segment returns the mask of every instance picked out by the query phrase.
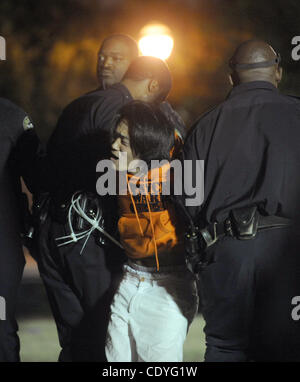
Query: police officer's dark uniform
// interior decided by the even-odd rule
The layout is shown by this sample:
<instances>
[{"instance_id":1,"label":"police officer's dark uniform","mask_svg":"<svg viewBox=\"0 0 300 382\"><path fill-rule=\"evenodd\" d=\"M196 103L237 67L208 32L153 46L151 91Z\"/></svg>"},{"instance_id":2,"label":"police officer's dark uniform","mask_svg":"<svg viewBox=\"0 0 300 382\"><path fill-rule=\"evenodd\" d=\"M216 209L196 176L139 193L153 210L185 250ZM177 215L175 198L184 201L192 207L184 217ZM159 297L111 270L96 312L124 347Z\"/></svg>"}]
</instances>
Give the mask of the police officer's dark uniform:
<instances>
[{"instance_id":1,"label":"police officer's dark uniform","mask_svg":"<svg viewBox=\"0 0 300 382\"><path fill-rule=\"evenodd\" d=\"M21 233L23 231L21 211L22 207L21 199L20 175L24 179L27 186L31 192L36 191L38 180L36 171L37 167L37 154L40 147L39 141L33 129L33 125L29 118L23 110L8 100L0 98L0 113L1 117L0 128L0 247L0 296L4 298L6 303L6 319L0 322L0 361L19 361L19 340L17 334L18 327L15 318L16 300L25 262L24 255L22 250ZM1 308L3 314L3 305Z\"/></svg>"},{"instance_id":2,"label":"police officer's dark uniform","mask_svg":"<svg viewBox=\"0 0 300 382\"><path fill-rule=\"evenodd\" d=\"M200 118L191 130L184 147L184 160L205 160L204 188L205 192L203 205L196 207L187 207L195 222L203 229L208 229L209 237L201 238L202 247L209 243L204 260L210 262L200 274L203 308L203 314L206 322L205 331L207 344L206 361L285 360L300 361L300 325L291 318L293 296L299 295L300 279L299 232L295 227L300 216L300 128L300 103L298 99L282 95L270 82L254 81L235 86L225 101ZM228 220L232 215L230 211L253 205L258 206L261 214L293 219L292 228L284 225L279 229L258 230L256 236L248 240L238 240ZM246 214L241 220L242 225L250 216ZM215 235L220 239L212 245Z\"/></svg>"}]
</instances>

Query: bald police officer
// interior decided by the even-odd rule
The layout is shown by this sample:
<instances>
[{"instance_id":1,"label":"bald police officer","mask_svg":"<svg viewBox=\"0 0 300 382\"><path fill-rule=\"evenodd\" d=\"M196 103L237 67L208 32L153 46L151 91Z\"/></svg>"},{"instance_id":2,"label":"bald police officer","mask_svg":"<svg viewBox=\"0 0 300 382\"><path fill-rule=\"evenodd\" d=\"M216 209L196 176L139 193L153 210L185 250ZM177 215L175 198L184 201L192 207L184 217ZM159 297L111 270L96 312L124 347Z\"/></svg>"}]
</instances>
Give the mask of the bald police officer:
<instances>
[{"instance_id":1,"label":"bald police officer","mask_svg":"<svg viewBox=\"0 0 300 382\"><path fill-rule=\"evenodd\" d=\"M197 121L185 143L183 159L195 161L201 159L205 161L204 185L205 189L203 205L187 207L196 224L202 229L198 242L205 251L203 260L206 264L200 274L204 318L206 322L205 330L207 346L205 357L206 361L300 361L300 335L299 324L292 319L292 299L299 294L300 260L299 220L300 216L300 132L299 128L300 114L300 103L298 99L280 94L277 88L282 76L279 55L264 41L251 40L239 45L230 62L232 89L225 101L203 116ZM185 201L189 198L186 194Z\"/></svg>"}]
</instances>

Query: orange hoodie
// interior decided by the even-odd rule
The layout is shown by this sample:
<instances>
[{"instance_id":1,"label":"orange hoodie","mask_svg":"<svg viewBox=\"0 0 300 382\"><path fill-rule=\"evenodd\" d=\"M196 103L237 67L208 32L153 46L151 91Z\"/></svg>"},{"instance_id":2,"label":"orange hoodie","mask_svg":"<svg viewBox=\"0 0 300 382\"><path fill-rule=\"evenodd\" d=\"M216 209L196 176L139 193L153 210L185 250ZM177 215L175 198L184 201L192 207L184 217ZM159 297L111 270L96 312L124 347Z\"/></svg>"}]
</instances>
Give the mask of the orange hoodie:
<instances>
[{"instance_id":1,"label":"orange hoodie","mask_svg":"<svg viewBox=\"0 0 300 382\"><path fill-rule=\"evenodd\" d=\"M165 253L173 252L179 244L179 233L178 224L175 228L175 218L174 207L163 197L162 192L163 183L166 182L169 175L170 167L168 163L159 168L149 170L147 176L139 180L136 176L127 173L127 194L118 196L120 212L120 218L118 224L121 242L128 257L136 259L149 257L156 255L157 270L159 270L159 255ZM140 193L133 196L133 187L135 183L139 187Z\"/></svg>"}]
</instances>

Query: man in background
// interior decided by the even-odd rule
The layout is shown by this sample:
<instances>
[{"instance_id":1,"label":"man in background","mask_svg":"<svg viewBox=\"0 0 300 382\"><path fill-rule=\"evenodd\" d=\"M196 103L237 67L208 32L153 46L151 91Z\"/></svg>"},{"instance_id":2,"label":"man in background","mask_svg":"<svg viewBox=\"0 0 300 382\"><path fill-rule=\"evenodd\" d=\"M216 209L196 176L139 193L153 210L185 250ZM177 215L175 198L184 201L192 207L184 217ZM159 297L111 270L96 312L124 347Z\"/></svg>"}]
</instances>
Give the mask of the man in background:
<instances>
[{"instance_id":1,"label":"man in background","mask_svg":"<svg viewBox=\"0 0 300 382\"><path fill-rule=\"evenodd\" d=\"M138 47L134 39L127 35L121 34L115 34L109 36L104 39L98 52L97 71L97 76L99 84L99 89L103 90L117 83L121 82L131 62L139 56L139 52Z\"/></svg>"}]
</instances>

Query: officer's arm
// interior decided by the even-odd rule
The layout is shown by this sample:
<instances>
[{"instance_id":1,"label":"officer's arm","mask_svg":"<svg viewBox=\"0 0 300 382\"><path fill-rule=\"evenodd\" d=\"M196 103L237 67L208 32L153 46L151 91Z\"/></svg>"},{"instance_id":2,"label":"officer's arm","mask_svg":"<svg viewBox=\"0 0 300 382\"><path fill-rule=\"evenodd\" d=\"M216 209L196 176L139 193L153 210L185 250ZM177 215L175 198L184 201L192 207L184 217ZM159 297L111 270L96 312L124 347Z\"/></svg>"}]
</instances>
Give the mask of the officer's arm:
<instances>
[{"instance_id":1,"label":"officer's arm","mask_svg":"<svg viewBox=\"0 0 300 382\"><path fill-rule=\"evenodd\" d=\"M31 193L36 193L40 190L41 186L41 178L46 175L43 170L44 152L42 145L34 130L23 133L19 138L17 143L16 150L17 163L19 174L23 178L25 183L27 187Z\"/></svg>"},{"instance_id":2,"label":"officer's arm","mask_svg":"<svg viewBox=\"0 0 300 382\"><path fill-rule=\"evenodd\" d=\"M16 174L24 179L25 184L31 193L37 192L40 186L40 179L43 172L42 164L43 160L44 152L42 145L34 129L33 124L28 116L24 112L24 111L18 108L14 115L14 120L11 125L12 127L10 131L12 140L14 144L12 155L14 162Z\"/></svg>"}]
</instances>

